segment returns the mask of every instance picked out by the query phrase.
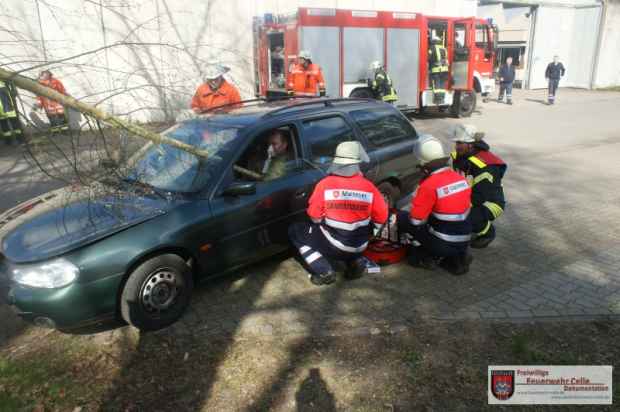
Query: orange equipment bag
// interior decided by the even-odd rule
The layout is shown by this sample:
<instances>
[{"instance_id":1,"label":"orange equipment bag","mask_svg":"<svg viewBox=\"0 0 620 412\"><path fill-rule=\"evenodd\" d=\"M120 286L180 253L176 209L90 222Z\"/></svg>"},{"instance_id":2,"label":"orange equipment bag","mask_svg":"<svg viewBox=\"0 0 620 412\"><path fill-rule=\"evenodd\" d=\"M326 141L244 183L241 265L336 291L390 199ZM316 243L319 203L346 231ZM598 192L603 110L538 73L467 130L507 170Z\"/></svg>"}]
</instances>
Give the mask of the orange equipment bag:
<instances>
[{"instance_id":1,"label":"orange equipment bag","mask_svg":"<svg viewBox=\"0 0 620 412\"><path fill-rule=\"evenodd\" d=\"M370 240L368 247L363 254L367 258L381 266L397 263L406 258L406 247L401 244L397 223L397 209L391 209L386 223L382 228L378 236Z\"/></svg>"}]
</instances>

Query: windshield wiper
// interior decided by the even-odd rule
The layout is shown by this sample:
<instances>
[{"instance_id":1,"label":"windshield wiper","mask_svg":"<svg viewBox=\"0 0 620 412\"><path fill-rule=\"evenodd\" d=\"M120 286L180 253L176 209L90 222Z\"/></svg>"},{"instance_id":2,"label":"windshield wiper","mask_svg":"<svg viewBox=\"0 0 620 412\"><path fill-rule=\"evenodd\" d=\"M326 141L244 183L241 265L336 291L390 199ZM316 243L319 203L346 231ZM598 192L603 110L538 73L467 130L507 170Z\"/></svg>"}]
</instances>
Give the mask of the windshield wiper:
<instances>
[{"instance_id":1,"label":"windshield wiper","mask_svg":"<svg viewBox=\"0 0 620 412\"><path fill-rule=\"evenodd\" d=\"M122 179L122 180L127 183L134 184L143 188L149 189L152 193L156 194L159 197L164 200L168 200L168 197L162 193L157 188L152 185L142 181L136 178L132 178L126 177Z\"/></svg>"}]
</instances>

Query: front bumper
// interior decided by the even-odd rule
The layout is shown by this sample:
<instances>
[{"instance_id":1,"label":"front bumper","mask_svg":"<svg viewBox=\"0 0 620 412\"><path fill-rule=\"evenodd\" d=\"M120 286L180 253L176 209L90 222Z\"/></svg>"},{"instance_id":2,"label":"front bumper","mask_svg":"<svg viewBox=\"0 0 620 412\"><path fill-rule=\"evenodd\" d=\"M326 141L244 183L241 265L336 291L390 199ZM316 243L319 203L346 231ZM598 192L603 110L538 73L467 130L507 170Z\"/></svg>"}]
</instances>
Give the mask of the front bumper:
<instances>
[{"instance_id":1,"label":"front bumper","mask_svg":"<svg viewBox=\"0 0 620 412\"><path fill-rule=\"evenodd\" d=\"M53 289L34 288L12 283L7 298L8 303L16 314L25 321L43 327L59 329L65 331L73 330L92 325L115 317L116 309L116 299L122 277L121 274L86 283L75 282L63 288Z\"/></svg>"}]
</instances>

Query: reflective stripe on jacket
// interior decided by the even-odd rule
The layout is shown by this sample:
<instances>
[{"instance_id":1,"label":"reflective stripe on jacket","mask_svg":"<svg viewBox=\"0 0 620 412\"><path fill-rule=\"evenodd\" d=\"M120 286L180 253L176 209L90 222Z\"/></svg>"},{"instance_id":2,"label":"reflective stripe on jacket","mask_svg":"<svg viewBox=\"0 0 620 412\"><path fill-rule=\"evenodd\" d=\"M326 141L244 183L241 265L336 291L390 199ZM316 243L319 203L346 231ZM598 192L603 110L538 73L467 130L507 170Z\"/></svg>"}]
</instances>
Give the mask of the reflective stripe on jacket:
<instances>
[{"instance_id":1,"label":"reflective stripe on jacket","mask_svg":"<svg viewBox=\"0 0 620 412\"><path fill-rule=\"evenodd\" d=\"M377 70L374 79L372 83L372 89L376 96L380 97L384 102L390 102L398 100L397 94L393 86L391 79L387 73L383 70Z\"/></svg>"},{"instance_id":2,"label":"reflective stripe on jacket","mask_svg":"<svg viewBox=\"0 0 620 412\"><path fill-rule=\"evenodd\" d=\"M240 102L241 98L238 91L235 86L232 85L225 80L224 79L220 86L217 90L212 90L210 86L206 83L199 86L194 95L191 102L191 108L195 111L199 112L221 106Z\"/></svg>"},{"instance_id":3,"label":"reflective stripe on jacket","mask_svg":"<svg viewBox=\"0 0 620 412\"><path fill-rule=\"evenodd\" d=\"M487 208L493 220L497 218L503 213L505 206L505 198L502 183L502 179L508 167L503 160L494 154L487 150L479 150L474 154L461 158L453 156L454 160L453 164L456 170L460 172L468 181L472 187L472 203L473 207L483 207Z\"/></svg>"},{"instance_id":4,"label":"reflective stripe on jacket","mask_svg":"<svg viewBox=\"0 0 620 412\"><path fill-rule=\"evenodd\" d=\"M48 114L59 115L64 114L64 107L58 102L47 98L42 96L37 97L39 103ZM66 96L66 92L64 86L61 81L55 78L52 78L48 80L40 80L39 83L44 86L48 87Z\"/></svg>"},{"instance_id":5,"label":"reflective stripe on jacket","mask_svg":"<svg viewBox=\"0 0 620 412\"><path fill-rule=\"evenodd\" d=\"M308 216L315 222L320 221L320 227L327 240L336 248L346 252L355 253L360 253L366 248L371 232L371 222L380 225L386 222L388 215L388 207L383 197L374 184L360 174L349 177L330 175L323 179L317 184L309 201L307 212Z\"/></svg>"},{"instance_id":6,"label":"reflective stripe on jacket","mask_svg":"<svg viewBox=\"0 0 620 412\"><path fill-rule=\"evenodd\" d=\"M429 49L429 61L432 73L440 73L449 71L447 56L447 51L445 47L441 45L432 45Z\"/></svg>"},{"instance_id":7,"label":"reflective stripe on jacket","mask_svg":"<svg viewBox=\"0 0 620 412\"><path fill-rule=\"evenodd\" d=\"M471 189L465 179L459 174L447 167L435 171L422 180L412 200L412 205L410 213L410 221L413 226L429 225L429 232L435 236L447 242L466 242L470 240L471 234L471 224L468 218L471 204Z\"/></svg>"},{"instance_id":8,"label":"reflective stripe on jacket","mask_svg":"<svg viewBox=\"0 0 620 412\"><path fill-rule=\"evenodd\" d=\"M325 90L325 82L320 66L312 63L308 65L307 69L301 64L296 64L292 67L288 77L287 88L288 90L292 90L295 94L301 94L316 95L320 92Z\"/></svg>"}]
</instances>

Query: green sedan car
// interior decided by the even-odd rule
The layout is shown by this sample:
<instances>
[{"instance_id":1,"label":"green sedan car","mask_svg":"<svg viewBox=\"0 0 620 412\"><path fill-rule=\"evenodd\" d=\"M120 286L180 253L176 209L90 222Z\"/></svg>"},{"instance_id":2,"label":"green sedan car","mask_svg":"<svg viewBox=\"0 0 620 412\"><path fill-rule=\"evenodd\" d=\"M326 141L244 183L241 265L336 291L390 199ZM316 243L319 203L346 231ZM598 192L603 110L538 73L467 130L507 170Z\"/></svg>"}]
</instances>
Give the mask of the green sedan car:
<instances>
[{"instance_id":1,"label":"green sedan car","mask_svg":"<svg viewBox=\"0 0 620 412\"><path fill-rule=\"evenodd\" d=\"M0 216L0 275L10 278L8 301L22 318L38 325L69 331L84 328L111 318L120 319L142 330L160 329L178 320L189 305L194 284L289 249L287 227L294 221L307 218L304 210L315 183L323 177L337 145L342 141L358 140L365 146L371 159L364 172L393 202L411 190L417 178L413 149L418 137L412 124L393 106L368 99L294 99L277 102L262 102L226 110L220 110L181 122L165 132L167 136L206 150L209 157L198 157L170 146L148 143L129 160L129 171L123 180L109 186L104 182L94 186L60 189L19 205ZM269 173L274 135L279 135L278 173Z\"/></svg>"}]
</instances>

